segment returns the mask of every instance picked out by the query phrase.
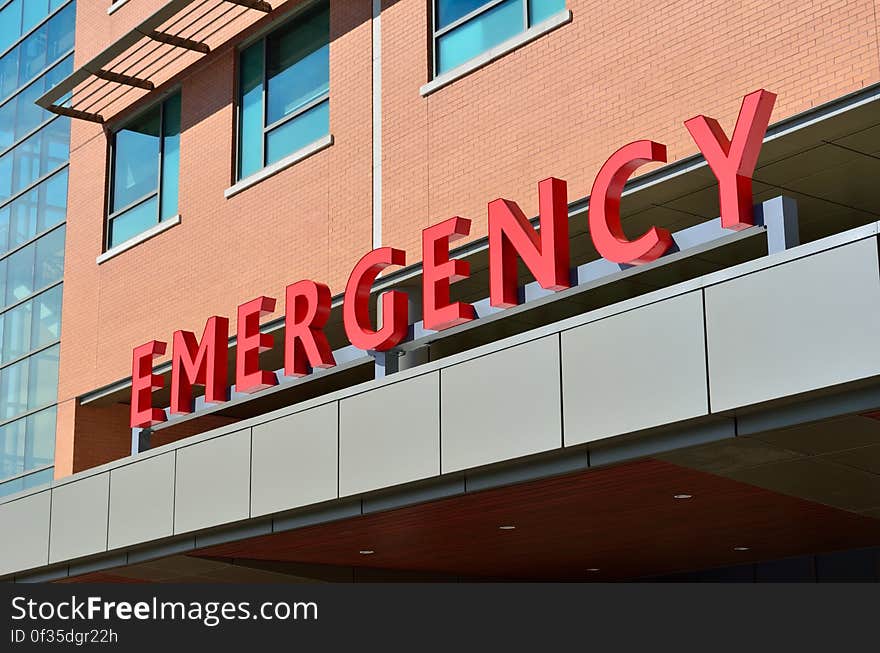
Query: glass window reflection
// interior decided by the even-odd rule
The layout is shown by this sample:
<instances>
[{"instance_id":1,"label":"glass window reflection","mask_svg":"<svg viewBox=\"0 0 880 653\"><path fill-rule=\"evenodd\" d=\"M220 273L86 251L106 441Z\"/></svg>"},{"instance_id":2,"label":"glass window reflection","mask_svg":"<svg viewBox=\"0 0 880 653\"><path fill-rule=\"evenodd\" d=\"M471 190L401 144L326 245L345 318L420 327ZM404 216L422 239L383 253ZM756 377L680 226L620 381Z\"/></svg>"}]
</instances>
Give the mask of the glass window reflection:
<instances>
[{"instance_id":1,"label":"glass window reflection","mask_svg":"<svg viewBox=\"0 0 880 653\"><path fill-rule=\"evenodd\" d=\"M329 133L329 3L322 2L270 34L263 40L242 51L240 55L239 135L238 170L239 178L243 178L313 143Z\"/></svg>"},{"instance_id":2,"label":"glass window reflection","mask_svg":"<svg viewBox=\"0 0 880 653\"><path fill-rule=\"evenodd\" d=\"M27 84L46 67L68 53L73 48L75 24L75 2L70 2L0 58L0 101L4 100L21 87ZM25 0L29 3L33 0Z\"/></svg>"},{"instance_id":3,"label":"glass window reflection","mask_svg":"<svg viewBox=\"0 0 880 653\"><path fill-rule=\"evenodd\" d=\"M157 106L115 134L114 153L114 167L111 212L116 212L149 194L158 191L160 140L160 107Z\"/></svg>"},{"instance_id":4,"label":"glass window reflection","mask_svg":"<svg viewBox=\"0 0 880 653\"><path fill-rule=\"evenodd\" d=\"M481 0L436 0L434 34L435 75L448 72L559 12L565 8L565 0L505 0L501 2Z\"/></svg>"},{"instance_id":5,"label":"glass window reflection","mask_svg":"<svg viewBox=\"0 0 880 653\"><path fill-rule=\"evenodd\" d=\"M112 153L111 188L107 235L107 248L114 247L139 234L160 222L177 214L178 204L181 116L181 94L175 94L168 99L143 113L114 134Z\"/></svg>"}]
</instances>

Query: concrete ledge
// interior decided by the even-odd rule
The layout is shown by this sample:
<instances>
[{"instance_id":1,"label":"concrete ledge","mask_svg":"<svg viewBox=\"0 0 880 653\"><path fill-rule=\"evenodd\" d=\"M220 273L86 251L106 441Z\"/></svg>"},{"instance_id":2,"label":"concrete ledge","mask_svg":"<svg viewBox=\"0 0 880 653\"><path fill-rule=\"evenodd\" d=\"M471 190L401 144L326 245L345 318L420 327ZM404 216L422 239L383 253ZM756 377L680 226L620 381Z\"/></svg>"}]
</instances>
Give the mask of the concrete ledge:
<instances>
[{"instance_id":1,"label":"concrete ledge","mask_svg":"<svg viewBox=\"0 0 880 653\"><path fill-rule=\"evenodd\" d=\"M96 258L96 264L99 265L132 248L181 223L181 216L178 214L173 217L163 221L143 232L104 252Z\"/></svg>"},{"instance_id":2,"label":"concrete ledge","mask_svg":"<svg viewBox=\"0 0 880 653\"><path fill-rule=\"evenodd\" d=\"M333 144L333 135L329 134L298 150L284 158L239 181L224 191L224 197L228 199L247 189L322 150Z\"/></svg>"},{"instance_id":3,"label":"concrete ledge","mask_svg":"<svg viewBox=\"0 0 880 653\"><path fill-rule=\"evenodd\" d=\"M420 94L424 97L505 55L571 21L573 16L570 10L565 9L519 34L486 51L470 60L436 77L420 88Z\"/></svg>"}]
</instances>

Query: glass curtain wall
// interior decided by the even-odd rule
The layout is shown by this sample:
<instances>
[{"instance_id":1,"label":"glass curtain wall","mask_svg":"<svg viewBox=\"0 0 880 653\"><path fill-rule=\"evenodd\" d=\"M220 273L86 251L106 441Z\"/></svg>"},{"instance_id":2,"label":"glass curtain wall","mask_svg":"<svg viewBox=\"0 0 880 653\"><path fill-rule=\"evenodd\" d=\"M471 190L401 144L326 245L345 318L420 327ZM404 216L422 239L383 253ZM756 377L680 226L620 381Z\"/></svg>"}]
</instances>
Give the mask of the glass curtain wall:
<instances>
[{"instance_id":1,"label":"glass curtain wall","mask_svg":"<svg viewBox=\"0 0 880 653\"><path fill-rule=\"evenodd\" d=\"M53 476L67 194L70 120L41 109L33 101L72 71L76 0L0 0L0 496L48 483Z\"/></svg>"}]
</instances>

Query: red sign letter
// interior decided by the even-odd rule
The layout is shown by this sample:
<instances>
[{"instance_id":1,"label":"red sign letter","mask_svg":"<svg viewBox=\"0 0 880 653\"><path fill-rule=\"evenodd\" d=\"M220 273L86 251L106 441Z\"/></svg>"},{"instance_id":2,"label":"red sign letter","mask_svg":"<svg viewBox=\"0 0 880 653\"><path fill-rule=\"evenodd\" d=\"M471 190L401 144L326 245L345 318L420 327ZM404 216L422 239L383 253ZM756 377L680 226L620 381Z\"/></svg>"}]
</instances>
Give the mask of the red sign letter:
<instances>
[{"instance_id":1,"label":"red sign letter","mask_svg":"<svg viewBox=\"0 0 880 653\"><path fill-rule=\"evenodd\" d=\"M192 385L196 384L205 386L205 402L216 403L226 401L228 340L229 322L228 318L214 316L208 319L200 344L196 340L195 335L188 331L176 331L173 338L172 359L171 414L184 414L192 411Z\"/></svg>"},{"instance_id":2,"label":"red sign letter","mask_svg":"<svg viewBox=\"0 0 880 653\"><path fill-rule=\"evenodd\" d=\"M623 231L621 224L620 210L621 196L626 181L639 166L652 161L666 162L666 146L649 140L642 140L627 144L614 153L601 168L593 184L589 202L589 229L594 244L599 254L610 261L627 264L638 264L651 262L663 254L672 245L672 237L666 229L653 227L635 241L629 241Z\"/></svg>"},{"instance_id":3,"label":"red sign letter","mask_svg":"<svg viewBox=\"0 0 880 653\"><path fill-rule=\"evenodd\" d=\"M722 226L729 229L741 230L754 224L752 200L752 177L775 101L776 95L761 89L744 97L734 130L733 137L730 141L716 120L702 115L689 119L684 123L717 178L719 186L719 202Z\"/></svg>"},{"instance_id":4,"label":"red sign letter","mask_svg":"<svg viewBox=\"0 0 880 653\"><path fill-rule=\"evenodd\" d=\"M260 333L259 318L274 311L276 302L274 298L262 296L238 306L236 365L236 392L253 393L275 385L277 380L274 372L260 369L259 354L272 348L274 340L273 335Z\"/></svg>"},{"instance_id":5,"label":"red sign letter","mask_svg":"<svg viewBox=\"0 0 880 653\"><path fill-rule=\"evenodd\" d=\"M313 368L330 368L336 364L323 328L329 318L331 307L331 294L328 286L312 281L304 280L286 287L285 338L285 375L301 377L309 373L309 365Z\"/></svg>"},{"instance_id":6,"label":"red sign letter","mask_svg":"<svg viewBox=\"0 0 880 653\"><path fill-rule=\"evenodd\" d=\"M369 300L371 287L379 272L390 265L405 265L406 255L404 251L387 247L373 250L362 258L355 266L349 278L344 295L343 315L346 334L352 344L363 350L387 351L401 342L406 335L408 324L408 310L406 294L399 291L388 291L383 294L381 300L382 327L377 331L370 329Z\"/></svg>"},{"instance_id":7,"label":"red sign letter","mask_svg":"<svg viewBox=\"0 0 880 653\"><path fill-rule=\"evenodd\" d=\"M153 408L151 394L153 390L161 389L165 383L161 376L152 374L152 360L166 352L166 343L154 340L137 347L133 351L131 403L130 410L130 428L147 428L166 420L164 411L158 408Z\"/></svg>"},{"instance_id":8,"label":"red sign letter","mask_svg":"<svg viewBox=\"0 0 880 653\"><path fill-rule=\"evenodd\" d=\"M460 302L450 303L450 284L466 278L470 275L470 265L467 261L449 259L449 243L469 234L471 220L459 217L454 217L423 230L423 321L425 329L434 330L443 330L474 319L476 314L470 304Z\"/></svg>"},{"instance_id":9,"label":"red sign letter","mask_svg":"<svg viewBox=\"0 0 880 653\"><path fill-rule=\"evenodd\" d=\"M516 255L517 253L542 287L551 290L562 290L570 287L567 194L566 181L549 177L539 183L539 213L540 235L535 231L517 204L511 201L500 199L490 202L488 206L490 288L490 302L492 306L507 308L518 304Z\"/></svg>"}]
</instances>

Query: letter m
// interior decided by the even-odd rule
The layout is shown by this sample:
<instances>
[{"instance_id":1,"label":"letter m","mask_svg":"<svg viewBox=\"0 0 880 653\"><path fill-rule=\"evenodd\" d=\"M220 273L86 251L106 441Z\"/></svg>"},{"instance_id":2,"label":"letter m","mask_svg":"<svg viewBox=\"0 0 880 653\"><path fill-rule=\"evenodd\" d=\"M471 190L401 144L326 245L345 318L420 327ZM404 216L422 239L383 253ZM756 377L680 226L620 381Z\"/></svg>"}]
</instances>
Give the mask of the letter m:
<instances>
[{"instance_id":1,"label":"letter m","mask_svg":"<svg viewBox=\"0 0 880 653\"><path fill-rule=\"evenodd\" d=\"M208 319L201 341L197 341L193 332L179 330L174 333L172 349L172 372L170 413L175 414L191 413L193 409L192 385L201 385L205 387L205 400L208 404L227 401L228 372L227 363L229 322L228 318L214 316Z\"/></svg>"}]
</instances>

